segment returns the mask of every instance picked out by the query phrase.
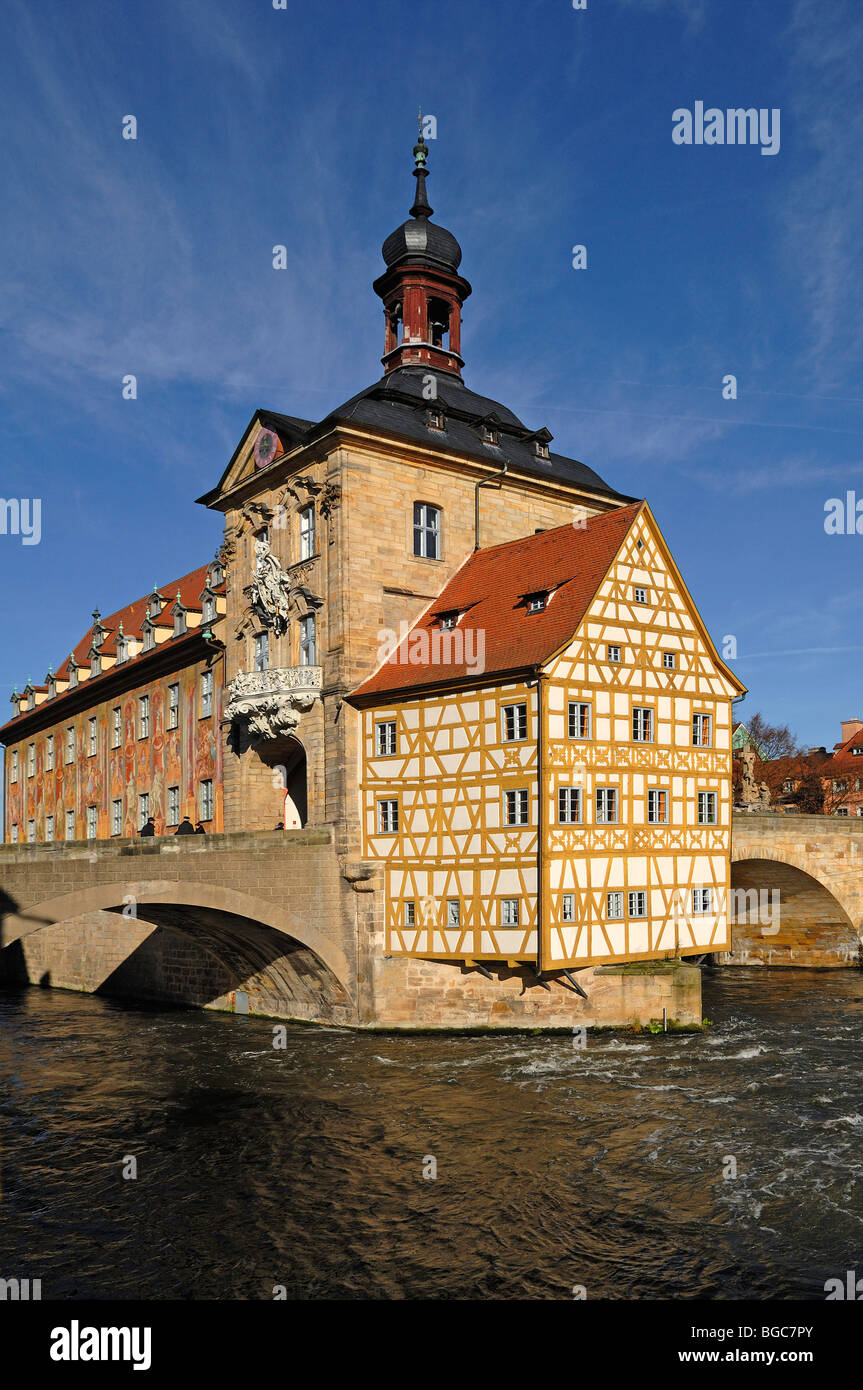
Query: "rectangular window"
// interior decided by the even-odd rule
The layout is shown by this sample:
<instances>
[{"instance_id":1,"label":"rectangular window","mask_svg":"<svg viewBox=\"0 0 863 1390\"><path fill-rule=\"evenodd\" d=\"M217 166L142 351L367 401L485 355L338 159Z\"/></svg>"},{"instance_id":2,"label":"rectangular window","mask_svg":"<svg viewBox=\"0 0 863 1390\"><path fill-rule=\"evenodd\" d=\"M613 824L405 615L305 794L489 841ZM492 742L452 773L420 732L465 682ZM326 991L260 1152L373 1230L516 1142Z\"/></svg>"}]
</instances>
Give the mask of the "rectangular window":
<instances>
[{"instance_id":1,"label":"rectangular window","mask_svg":"<svg viewBox=\"0 0 863 1390\"><path fill-rule=\"evenodd\" d=\"M595 795L596 817L596 824L611 823L616 823L618 819L618 801L616 788L597 788Z\"/></svg>"},{"instance_id":2,"label":"rectangular window","mask_svg":"<svg viewBox=\"0 0 863 1390\"><path fill-rule=\"evenodd\" d=\"M121 746L122 738L122 720L121 707L117 706L112 709L112 724L111 745L112 749L116 749Z\"/></svg>"},{"instance_id":3,"label":"rectangular window","mask_svg":"<svg viewBox=\"0 0 863 1390\"><path fill-rule=\"evenodd\" d=\"M200 718L210 717L212 713L213 691L213 674L212 670L206 670L201 673L200 686Z\"/></svg>"},{"instance_id":4,"label":"rectangular window","mask_svg":"<svg viewBox=\"0 0 863 1390\"><path fill-rule=\"evenodd\" d=\"M396 721L385 721L376 723L375 728L375 742L376 754L380 756L394 755L397 751L397 744Z\"/></svg>"},{"instance_id":5,"label":"rectangular window","mask_svg":"<svg viewBox=\"0 0 863 1390\"><path fill-rule=\"evenodd\" d=\"M456 899L447 901L447 926L451 928L460 926L460 900Z\"/></svg>"},{"instance_id":6,"label":"rectangular window","mask_svg":"<svg viewBox=\"0 0 863 1390\"><path fill-rule=\"evenodd\" d=\"M633 891L628 893L628 912L630 918L643 918L647 916L646 907L646 891Z\"/></svg>"},{"instance_id":7,"label":"rectangular window","mask_svg":"<svg viewBox=\"0 0 863 1390\"><path fill-rule=\"evenodd\" d=\"M667 670L672 670L676 668L676 654L672 652L663 652L663 668Z\"/></svg>"},{"instance_id":8,"label":"rectangular window","mask_svg":"<svg viewBox=\"0 0 863 1390\"><path fill-rule=\"evenodd\" d=\"M399 827L398 799L384 799L377 802L377 825L378 833L388 834L397 832Z\"/></svg>"},{"instance_id":9,"label":"rectangular window","mask_svg":"<svg viewBox=\"0 0 863 1390\"><path fill-rule=\"evenodd\" d=\"M46 744L46 764L45 762L46 771L53 771L55 767L55 738L53 734L48 734Z\"/></svg>"},{"instance_id":10,"label":"rectangular window","mask_svg":"<svg viewBox=\"0 0 863 1390\"><path fill-rule=\"evenodd\" d=\"M668 824L668 803L669 799L667 789L649 789L647 795L647 818L648 824Z\"/></svg>"},{"instance_id":11,"label":"rectangular window","mask_svg":"<svg viewBox=\"0 0 863 1390\"><path fill-rule=\"evenodd\" d=\"M254 670L258 672L269 670L269 635L267 631L254 635Z\"/></svg>"},{"instance_id":12,"label":"rectangular window","mask_svg":"<svg viewBox=\"0 0 863 1390\"><path fill-rule=\"evenodd\" d=\"M19 828L17 824L12 826L11 833L11 843L19 843Z\"/></svg>"},{"instance_id":13,"label":"rectangular window","mask_svg":"<svg viewBox=\"0 0 863 1390\"><path fill-rule=\"evenodd\" d=\"M47 815L45 823L45 837L46 841L54 841L54 815Z\"/></svg>"},{"instance_id":14,"label":"rectangular window","mask_svg":"<svg viewBox=\"0 0 863 1390\"><path fill-rule=\"evenodd\" d=\"M703 825L715 825L717 821L717 807L716 792L698 792L698 824Z\"/></svg>"},{"instance_id":15,"label":"rectangular window","mask_svg":"<svg viewBox=\"0 0 863 1390\"><path fill-rule=\"evenodd\" d=\"M143 828L150 816L149 799L149 793L140 793L138 799L138 804L139 810L138 815L139 829Z\"/></svg>"},{"instance_id":16,"label":"rectangular window","mask_svg":"<svg viewBox=\"0 0 863 1390\"><path fill-rule=\"evenodd\" d=\"M647 590L643 587L636 586L634 589L634 602L638 604L647 604Z\"/></svg>"},{"instance_id":17,"label":"rectangular window","mask_svg":"<svg viewBox=\"0 0 863 1390\"><path fill-rule=\"evenodd\" d=\"M621 650L619 645L607 645L607 659L609 663L619 663L621 658Z\"/></svg>"},{"instance_id":18,"label":"rectangular window","mask_svg":"<svg viewBox=\"0 0 863 1390\"><path fill-rule=\"evenodd\" d=\"M839 816L848 816L849 812L847 807L837 808L836 815Z\"/></svg>"},{"instance_id":19,"label":"rectangular window","mask_svg":"<svg viewBox=\"0 0 863 1390\"><path fill-rule=\"evenodd\" d=\"M206 779L201 781L199 798L200 804L200 817L201 821L211 821L213 818L213 783L212 779Z\"/></svg>"},{"instance_id":20,"label":"rectangular window","mask_svg":"<svg viewBox=\"0 0 863 1390\"><path fill-rule=\"evenodd\" d=\"M74 727L68 727L66 733L65 760L67 765L74 761L75 749L75 734Z\"/></svg>"},{"instance_id":21,"label":"rectangular window","mask_svg":"<svg viewBox=\"0 0 863 1390\"><path fill-rule=\"evenodd\" d=\"M150 737L150 700L148 695L139 697L139 729L138 733L139 739L144 739Z\"/></svg>"},{"instance_id":22,"label":"rectangular window","mask_svg":"<svg viewBox=\"0 0 863 1390\"><path fill-rule=\"evenodd\" d=\"M87 806L87 838L92 839L96 838L97 832L97 808L94 806Z\"/></svg>"},{"instance_id":23,"label":"rectangular window","mask_svg":"<svg viewBox=\"0 0 863 1390\"><path fill-rule=\"evenodd\" d=\"M27 824L28 828L27 838L29 843L35 843L36 837L36 824L35 819L29 819Z\"/></svg>"},{"instance_id":24,"label":"rectangular window","mask_svg":"<svg viewBox=\"0 0 863 1390\"><path fill-rule=\"evenodd\" d=\"M408 927L414 927L416 920L415 903L412 899L404 902L404 915L403 924Z\"/></svg>"},{"instance_id":25,"label":"rectangular window","mask_svg":"<svg viewBox=\"0 0 863 1390\"><path fill-rule=\"evenodd\" d=\"M173 786L168 788L168 826L175 826L179 824L180 818L180 795L178 786Z\"/></svg>"},{"instance_id":26,"label":"rectangular window","mask_svg":"<svg viewBox=\"0 0 863 1390\"><path fill-rule=\"evenodd\" d=\"M301 619L300 626L300 666L313 666L317 664L316 643L316 625L314 615L309 615Z\"/></svg>"},{"instance_id":27,"label":"rectangular window","mask_svg":"<svg viewBox=\"0 0 863 1390\"><path fill-rule=\"evenodd\" d=\"M624 896L623 892L610 892L606 894L607 904L607 916L608 920L622 920L624 915L623 906L623 902Z\"/></svg>"},{"instance_id":28,"label":"rectangular window","mask_svg":"<svg viewBox=\"0 0 863 1390\"><path fill-rule=\"evenodd\" d=\"M35 743L31 743L28 747L27 774L30 777L34 776L36 771L36 754Z\"/></svg>"},{"instance_id":29,"label":"rectangular window","mask_svg":"<svg viewBox=\"0 0 863 1390\"><path fill-rule=\"evenodd\" d=\"M536 613L544 611L547 605L547 594L543 593L530 596L528 602L528 613Z\"/></svg>"},{"instance_id":30,"label":"rectangular window","mask_svg":"<svg viewBox=\"0 0 863 1390\"><path fill-rule=\"evenodd\" d=\"M178 728L179 720L179 683L174 683L168 686L168 702L167 729L169 730Z\"/></svg>"},{"instance_id":31,"label":"rectangular window","mask_svg":"<svg viewBox=\"0 0 863 1390\"><path fill-rule=\"evenodd\" d=\"M511 927L519 925L519 898L503 898L501 901L501 925Z\"/></svg>"},{"instance_id":32,"label":"rectangular window","mask_svg":"<svg viewBox=\"0 0 863 1390\"><path fill-rule=\"evenodd\" d=\"M574 894L568 893L562 894L562 912L561 917L563 922L573 922L575 919L575 899Z\"/></svg>"},{"instance_id":33,"label":"rectangular window","mask_svg":"<svg viewBox=\"0 0 863 1390\"><path fill-rule=\"evenodd\" d=\"M702 747L710 747L712 740L712 719L710 715L705 713L694 713L692 723L692 740L693 746Z\"/></svg>"},{"instance_id":34,"label":"rectangular window","mask_svg":"<svg viewBox=\"0 0 863 1390\"><path fill-rule=\"evenodd\" d=\"M582 817L581 788L563 787L558 790L558 815L560 824L572 824L581 823Z\"/></svg>"},{"instance_id":35,"label":"rectangular window","mask_svg":"<svg viewBox=\"0 0 863 1390\"><path fill-rule=\"evenodd\" d=\"M74 841L76 832L75 819L75 814L74 810L67 810L65 814L65 838L70 841Z\"/></svg>"},{"instance_id":36,"label":"rectangular window","mask_svg":"<svg viewBox=\"0 0 863 1390\"><path fill-rule=\"evenodd\" d=\"M505 818L505 824L510 826L517 825L524 825L529 823L528 789L517 789L504 792Z\"/></svg>"},{"instance_id":37,"label":"rectangular window","mask_svg":"<svg viewBox=\"0 0 863 1390\"><path fill-rule=\"evenodd\" d=\"M94 756L97 751L97 719L93 717L88 720L88 756Z\"/></svg>"},{"instance_id":38,"label":"rectangular window","mask_svg":"<svg viewBox=\"0 0 863 1390\"><path fill-rule=\"evenodd\" d=\"M709 888L694 888L692 891L692 900L693 904L692 908L693 914L703 914L711 912L712 890Z\"/></svg>"},{"instance_id":39,"label":"rectangular window","mask_svg":"<svg viewBox=\"0 0 863 1390\"><path fill-rule=\"evenodd\" d=\"M300 511L300 560L310 559L315 553L315 514L313 505L309 505Z\"/></svg>"},{"instance_id":40,"label":"rectangular window","mask_svg":"<svg viewBox=\"0 0 863 1390\"><path fill-rule=\"evenodd\" d=\"M632 711L632 741L653 742L653 709L649 707L634 707Z\"/></svg>"},{"instance_id":41,"label":"rectangular window","mask_svg":"<svg viewBox=\"0 0 863 1390\"><path fill-rule=\"evenodd\" d=\"M217 611L215 599L212 595L207 594L203 597L202 604L202 621L204 625L208 625L215 620Z\"/></svg>"},{"instance_id":42,"label":"rectangular window","mask_svg":"<svg viewBox=\"0 0 863 1390\"><path fill-rule=\"evenodd\" d=\"M579 739L591 739L591 707L590 703L568 702L568 733L570 738Z\"/></svg>"},{"instance_id":43,"label":"rectangular window","mask_svg":"<svg viewBox=\"0 0 863 1390\"><path fill-rule=\"evenodd\" d=\"M526 703L503 706L503 736L505 741L524 740L527 736L527 707Z\"/></svg>"},{"instance_id":44,"label":"rectangular window","mask_svg":"<svg viewBox=\"0 0 863 1390\"><path fill-rule=\"evenodd\" d=\"M441 514L438 508L426 503L416 502L414 508L413 532L414 538L414 555L425 558L440 559L441 555L440 538L440 522Z\"/></svg>"},{"instance_id":45,"label":"rectangular window","mask_svg":"<svg viewBox=\"0 0 863 1390\"><path fill-rule=\"evenodd\" d=\"M15 782L18 780L19 772L19 753L17 749L12 751L11 760L10 781Z\"/></svg>"},{"instance_id":46,"label":"rectangular window","mask_svg":"<svg viewBox=\"0 0 863 1390\"><path fill-rule=\"evenodd\" d=\"M122 834L123 826L123 804L122 799L116 799L112 801L111 830L112 835L116 836Z\"/></svg>"}]
</instances>

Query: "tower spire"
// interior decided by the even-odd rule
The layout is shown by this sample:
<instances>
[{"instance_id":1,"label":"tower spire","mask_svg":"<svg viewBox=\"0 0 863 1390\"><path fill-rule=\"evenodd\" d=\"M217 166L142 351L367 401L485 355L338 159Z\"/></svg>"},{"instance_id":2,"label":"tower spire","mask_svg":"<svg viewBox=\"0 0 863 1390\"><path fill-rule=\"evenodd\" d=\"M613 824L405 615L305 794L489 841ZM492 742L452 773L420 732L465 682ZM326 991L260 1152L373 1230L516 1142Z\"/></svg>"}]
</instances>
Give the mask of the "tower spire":
<instances>
[{"instance_id":1,"label":"tower spire","mask_svg":"<svg viewBox=\"0 0 863 1390\"><path fill-rule=\"evenodd\" d=\"M417 180L416 195L414 203L410 210L410 215L415 218L428 218L433 214L433 210L429 204L426 189L428 148L425 143L422 130L422 113L420 107L418 115L419 132L418 140L413 149L414 165L413 175Z\"/></svg>"}]
</instances>

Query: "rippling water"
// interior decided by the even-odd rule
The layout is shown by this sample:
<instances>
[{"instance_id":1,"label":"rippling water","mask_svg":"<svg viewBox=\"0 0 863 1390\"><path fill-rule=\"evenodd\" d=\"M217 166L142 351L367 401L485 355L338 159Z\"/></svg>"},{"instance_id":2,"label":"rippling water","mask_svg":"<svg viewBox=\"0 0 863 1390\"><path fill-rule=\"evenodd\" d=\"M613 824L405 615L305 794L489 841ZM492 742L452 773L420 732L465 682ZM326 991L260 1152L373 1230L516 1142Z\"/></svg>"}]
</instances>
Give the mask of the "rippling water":
<instances>
[{"instance_id":1,"label":"rippling water","mask_svg":"<svg viewBox=\"0 0 863 1390\"><path fill-rule=\"evenodd\" d=\"M649 1037L599 1033L580 1051L566 1035L393 1036L289 1027L286 1051L272 1049L272 1024L259 1019L159 1009L53 991L0 992L0 1275L41 1278L43 1298L272 1298L274 1285L284 1285L289 1298L572 1298L573 1285L585 1285L590 1298L824 1298L824 1280L863 1266L863 1195L861 1191L863 976L858 973L728 969L705 979L705 1012L715 1023L709 1033ZM123 1156L137 1156L138 1180L122 1179ZM423 1179L425 1156L436 1158L437 1179ZM737 1178L722 1180L725 1158L736 1159Z\"/></svg>"}]
</instances>

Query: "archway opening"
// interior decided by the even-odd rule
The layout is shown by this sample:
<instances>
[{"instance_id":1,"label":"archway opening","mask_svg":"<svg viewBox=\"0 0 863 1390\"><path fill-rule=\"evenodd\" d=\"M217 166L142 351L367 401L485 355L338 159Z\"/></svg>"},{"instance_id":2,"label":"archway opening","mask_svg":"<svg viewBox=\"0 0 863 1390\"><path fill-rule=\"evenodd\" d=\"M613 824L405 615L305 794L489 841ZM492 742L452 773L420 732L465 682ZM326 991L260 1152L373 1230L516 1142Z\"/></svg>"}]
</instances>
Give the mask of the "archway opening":
<instances>
[{"instance_id":1,"label":"archway opening","mask_svg":"<svg viewBox=\"0 0 863 1390\"><path fill-rule=\"evenodd\" d=\"M305 827L308 817L307 760L305 749L296 737L288 735L284 737L267 741L258 748L258 755L263 763L272 771L277 809L276 825L281 818L281 828L294 829Z\"/></svg>"},{"instance_id":2,"label":"archway opening","mask_svg":"<svg viewBox=\"0 0 863 1390\"><path fill-rule=\"evenodd\" d=\"M721 964L833 968L854 966L860 963L860 939L848 914L825 885L804 871L784 862L758 859L734 861L731 867L731 950L718 956Z\"/></svg>"}]
</instances>

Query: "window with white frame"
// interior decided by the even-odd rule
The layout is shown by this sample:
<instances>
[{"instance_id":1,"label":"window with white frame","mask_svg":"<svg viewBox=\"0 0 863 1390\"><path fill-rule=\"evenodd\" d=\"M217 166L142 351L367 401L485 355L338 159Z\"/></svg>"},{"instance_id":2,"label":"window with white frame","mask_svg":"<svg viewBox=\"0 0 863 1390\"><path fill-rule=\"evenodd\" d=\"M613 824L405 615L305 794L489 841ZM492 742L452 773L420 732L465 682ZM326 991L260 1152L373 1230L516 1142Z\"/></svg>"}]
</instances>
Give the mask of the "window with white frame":
<instances>
[{"instance_id":1,"label":"window with white frame","mask_svg":"<svg viewBox=\"0 0 863 1390\"><path fill-rule=\"evenodd\" d=\"M663 669L670 670L676 669L676 653L667 651L663 653Z\"/></svg>"},{"instance_id":2,"label":"window with white frame","mask_svg":"<svg viewBox=\"0 0 863 1390\"><path fill-rule=\"evenodd\" d=\"M94 756L97 751L97 721L96 717L91 717L88 722L88 756Z\"/></svg>"},{"instance_id":3,"label":"window with white frame","mask_svg":"<svg viewBox=\"0 0 863 1390\"><path fill-rule=\"evenodd\" d=\"M10 782L17 782L19 774L19 753L17 749L14 749L11 754L10 775Z\"/></svg>"},{"instance_id":4,"label":"window with white frame","mask_svg":"<svg viewBox=\"0 0 863 1390\"><path fill-rule=\"evenodd\" d=\"M142 828L149 818L150 814L149 799L149 793L140 793L138 799L138 814L139 828Z\"/></svg>"},{"instance_id":5,"label":"window with white frame","mask_svg":"<svg viewBox=\"0 0 863 1390\"><path fill-rule=\"evenodd\" d=\"M415 902L412 900L406 900L403 905L403 925L409 927L415 926L416 922L416 915Z\"/></svg>"},{"instance_id":6,"label":"window with white frame","mask_svg":"<svg viewBox=\"0 0 863 1390\"><path fill-rule=\"evenodd\" d=\"M142 648L143 652L148 652L155 648L155 635L154 628L147 623L142 626Z\"/></svg>"},{"instance_id":7,"label":"window with white frame","mask_svg":"<svg viewBox=\"0 0 863 1390\"><path fill-rule=\"evenodd\" d=\"M701 887L692 889L692 908L693 914L702 914L709 913L712 909L712 890L708 887Z\"/></svg>"},{"instance_id":8,"label":"window with white frame","mask_svg":"<svg viewBox=\"0 0 863 1390\"><path fill-rule=\"evenodd\" d=\"M28 777L34 776L36 772L36 752L35 743L31 743L28 747L27 772Z\"/></svg>"},{"instance_id":9,"label":"window with white frame","mask_svg":"<svg viewBox=\"0 0 863 1390\"><path fill-rule=\"evenodd\" d=\"M715 792L707 791L698 791L698 824L703 825L715 825L717 821L717 798Z\"/></svg>"},{"instance_id":10,"label":"window with white frame","mask_svg":"<svg viewBox=\"0 0 863 1390\"><path fill-rule=\"evenodd\" d=\"M504 741L524 740L527 736L527 707L526 702L504 706L502 711L503 723L503 735Z\"/></svg>"},{"instance_id":11,"label":"window with white frame","mask_svg":"<svg viewBox=\"0 0 863 1390\"><path fill-rule=\"evenodd\" d=\"M202 624L207 625L215 621L217 614L217 607L215 597L211 594L205 593L202 599Z\"/></svg>"},{"instance_id":12,"label":"window with white frame","mask_svg":"<svg viewBox=\"0 0 863 1390\"><path fill-rule=\"evenodd\" d=\"M606 893L606 914L608 920L622 920L624 916L624 895L622 891L615 891Z\"/></svg>"},{"instance_id":13,"label":"window with white frame","mask_svg":"<svg viewBox=\"0 0 863 1390\"><path fill-rule=\"evenodd\" d=\"M398 800L394 798L386 798L377 801L377 827L378 833L389 834L397 832L399 827L399 819Z\"/></svg>"},{"instance_id":14,"label":"window with white frame","mask_svg":"<svg viewBox=\"0 0 863 1390\"><path fill-rule=\"evenodd\" d=\"M575 895L571 893L564 893L562 896L561 921L566 922L573 922L575 919Z\"/></svg>"},{"instance_id":15,"label":"window with white frame","mask_svg":"<svg viewBox=\"0 0 863 1390\"><path fill-rule=\"evenodd\" d=\"M121 707L117 706L112 709L112 738L111 745L113 749L120 748L122 741L122 720Z\"/></svg>"},{"instance_id":16,"label":"window with white frame","mask_svg":"<svg viewBox=\"0 0 863 1390\"><path fill-rule=\"evenodd\" d=\"M254 635L254 670L258 672L269 670L269 633L265 631Z\"/></svg>"},{"instance_id":17,"label":"window with white frame","mask_svg":"<svg viewBox=\"0 0 863 1390\"><path fill-rule=\"evenodd\" d=\"M847 807L841 807L836 810L836 816L848 816L849 812Z\"/></svg>"},{"instance_id":18,"label":"window with white frame","mask_svg":"<svg viewBox=\"0 0 863 1390\"><path fill-rule=\"evenodd\" d=\"M538 613L544 611L547 606L548 595L546 591L528 596L528 613Z\"/></svg>"},{"instance_id":19,"label":"window with white frame","mask_svg":"<svg viewBox=\"0 0 863 1390\"><path fill-rule=\"evenodd\" d=\"M449 899L447 902L447 926L451 928L460 926L460 899Z\"/></svg>"},{"instance_id":20,"label":"window with white frame","mask_svg":"<svg viewBox=\"0 0 863 1390\"><path fill-rule=\"evenodd\" d=\"M504 821L507 826L524 825L529 824L529 794L527 789L515 789L504 791Z\"/></svg>"},{"instance_id":21,"label":"window with white frame","mask_svg":"<svg viewBox=\"0 0 863 1390\"><path fill-rule=\"evenodd\" d=\"M78 684L78 667L75 663L70 663L69 670L69 689L75 688Z\"/></svg>"},{"instance_id":22,"label":"window with white frame","mask_svg":"<svg viewBox=\"0 0 863 1390\"><path fill-rule=\"evenodd\" d=\"M375 746L376 754L380 756L394 755L397 751L397 731L396 721L382 721L375 724Z\"/></svg>"},{"instance_id":23,"label":"window with white frame","mask_svg":"<svg viewBox=\"0 0 863 1390\"><path fill-rule=\"evenodd\" d=\"M647 591L646 587L636 586L634 588L634 602L643 605L647 603Z\"/></svg>"},{"instance_id":24,"label":"window with white frame","mask_svg":"<svg viewBox=\"0 0 863 1390\"><path fill-rule=\"evenodd\" d=\"M168 688L168 701L167 724L168 730L177 729L179 722L179 683L171 683Z\"/></svg>"},{"instance_id":25,"label":"window with white frame","mask_svg":"<svg viewBox=\"0 0 863 1390\"><path fill-rule=\"evenodd\" d=\"M74 727L68 727L66 731L65 756L65 761L67 765L74 761L75 751L75 734Z\"/></svg>"},{"instance_id":26,"label":"window with white frame","mask_svg":"<svg viewBox=\"0 0 863 1390\"><path fill-rule=\"evenodd\" d=\"M45 822L45 837L46 841L54 841L54 815L47 815Z\"/></svg>"},{"instance_id":27,"label":"window with white frame","mask_svg":"<svg viewBox=\"0 0 863 1390\"><path fill-rule=\"evenodd\" d=\"M315 553L315 513L313 505L309 505L300 510L300 560L310 559Z\"/></svg>"},{"instance_id":28,"label":"window with white frame","mask_svg":"<svg viewBox=\"0 0 863 1390\"><path fill-rule=\"evenodd\" d=\"M65 838L70 841L74 841L76 832L75 819L75 814L74 810L67 810L65 814Z\"/></svg>"},{"instance_id":29,"label":"window with white frame","mask_svg":"<svg viewBox=\"0 0 863 1390\"><path fill-rule=\"evenodd\" d=\"M441 559L441 513L439 508L423 502L414 502L413 514L414 555L422 558Z\"/></svg>"},{"instance_id":30,"label":"window with white frame","mask_svg":"<svg viewBox=\"0 0 863 1390\"><path fill-rule=\"evenodd\" d=\"M101 672L101 658L98 652L93 652L91 656L90 665L90 672L91 676L98 676Z\"/></svg>"},{"instance_id":31,"label":"window with white frame","mask_svg":"<svg viewBox=\"0 0 863 1390\"><path fill-rule=\"evenodd\" d=\"M630 918L644 918L647 914L647 907L646 909L647 898L646 891L637 890L628 892L628 914Z\"/></svg>"},{"instance_id":32,"label":"window with white frame","mask_svg":"<svg viewBox=\"0 0 863 1390\"><path fill-rule=\"evenodd\" d=\"M314 615L309 615L301 619L300 626L300 666L313 666L317 664L316 643L316 623Z\"/></svg>"},{"instance_id":33,"label":"window with white frame","mask_svg":"<svg viewBox=\"0 0 863 1390\"><path fill-rule=\"evenodd\" d=\"M87 825L87 839L95 839L97 835L97 810L96 806L88 806L86 811Z\"/></svg>"},{"instance_id":34,"label":"window with white frame","mask_svg":"<svg viewBox=\"0 0 863 1390\"><path fill-rule=\"evenodd\" d=\"M692 719L692 740L693 746L702 747L710 747L712 740L712 715L705 713L695 712Z\"/></svg>"},{"instance_id":35,"label":"window with white frame","mask_svg":"<svg viewBox=\"0 0 863 1390\"><path fill-rule=\"evenodd\" d=\"M212 713L213 691L213 674L212 670L205 670L201 673L200 684L200 718L210 717Z\"/></svg>"},{"instance_id":36,"label":"window with white frame","mask_svg":"<svg viewBox=\"0 0 863 1390\"><path fill-rule=\"evenodd\" d=\"M35 819L29 819L27 823L28 830L27 833L28 843L35 843L36 837L36 824Z\"/></svg>"},{"instance_id":37,"label":"window with white frame","mask_svg":"<svg viewBox=\"0 0 863 1390\"><path fill-rule=\"evenodd\" d=\"M621 658L621 649L619 645L609 644L607 647L607 661L610 663L619 663Z\"/></svg>"},{"instance_id":38,"label":"window with white frame","mask_svg":"<svg viewBox=\"0 0 863 1390\"><path fill-rule=\"evenodd\" d=\"M139 739L144 739L150 737L150 700L149 695L144 695L139 697L139 721L138 735Z\"/></svg>"},{"instance_id":39,"label":"window with white frame","mask_svg":"<svg viewBox=\"0 0 863 1390\"><path fill-rule=\"evenodd\" d=\"M173 636L176 637L185 634L187 630L186 611L183 607L178 606L175 610L174 615L174 623Z\"/></svg>"},{"instance_id":40,"label":"window with white frame","mask_svg":"<svg viewBox=\"0 0 863 1390\"><path fill-rule=\"evenodd\" d=\"M122 799L112 799L111 824L111 832L113 836L121 835L123 828L123 806Z\"/></svg>"},{"instance_id":41,"label":"window with white frame","mask_svg":"<svg viewBox=\"0 0 863 1390\"><path fill-rule=\"evenodd\" d=\"M667 824L669 818L668 814L669 808L669 795L667 789L652 788L647 791L647 818L648 824Z\"/></svg>"},{"instance_id":42,"label":"window with white frame","mask_svg":"<svg viewBox=\"0 0 863 1390\"><path fill-rule=\"evenodd\" d=\"M582 819L582 794L580 788L570 787L561 787L558 791L558 818L560 824L573 824L580 823Z\"/></svg>"},{"instance_id":43,"label":"window with white frame","mask_svg":"<svg viewBox=\"0 0 863 1390\"><path fill-rule=\"evenodd\" d=\"M13 824L11 828L11 843L19 843L19 828L17 824Z\"/></svg>"},{"instance_id":44,"label":"window with white frame","mask_svg":"<svg viewBox=\"0 0 863 1390\"><path fill-rule=\"evenodd\" d=\"M53 771L55 767L55 737L53 733L47 736L46 745L46 759L45 763L46 771Z\"/></svg>"},{"instance_id":45,"label":"window with white frame","mask_svg":"<svg viewBox=\"0 0 863 1390\"><path fill-rule=\"evenodd\" d=\"M205 779L200 782L199 794L200 816L201 821L211 821L213 817L214 806L213 801L213 783L212 779Z\"/></svg>"},{"instance_id":46,"label":"window with white frame","mask_svg":"<svg viewBox=\"0 0 863 1390\"><path fill-rule=\"evenodd\" d=\"M503 898L501 901L501 916L500 925L506 927L514 927L519 925L519 913L520 903L518 898Z\"/></svg>"},{"instance_id":47,"label":"window with white frame","mask_svg":"<svg viewBox=\"0 0 863 1390\"><path fill-rule=\"evenodd\" d=\"M632 714L632 741L647 742L653 742L653 709L649 707L633 707Z\"/></svg>"},{"instance_id":48,"label":"window with white frame","mask_svg":"<svg viewBox=\"0 0 863 1390\"><path fill-rule=\"evenodd\" d=\"M616 788L602 787L596 789L595 796L596 824L616 823L618 819L618 794Z\"/></svg>"},{"instance_id":49,"label":"window with white frame","mask_svg":"<svg viewBox=\"0 0 863 1390\"><path fill-rule=\"evenodd\" d=\"M568 734L571 739L591 739L591 707L590 703L570 701L568 705Z\"/></svg>"},{"instance_id":50,"label":"window with white frame","mask_svg":"<svg viewBox=\"0 0 863 1390\"><path fill-rule=\"evenodd\" d=\"M180 795L179 786L173 786L168 788L168 826L175 826L179 824L180 818Z\"/></svg>"}]
</instances>

